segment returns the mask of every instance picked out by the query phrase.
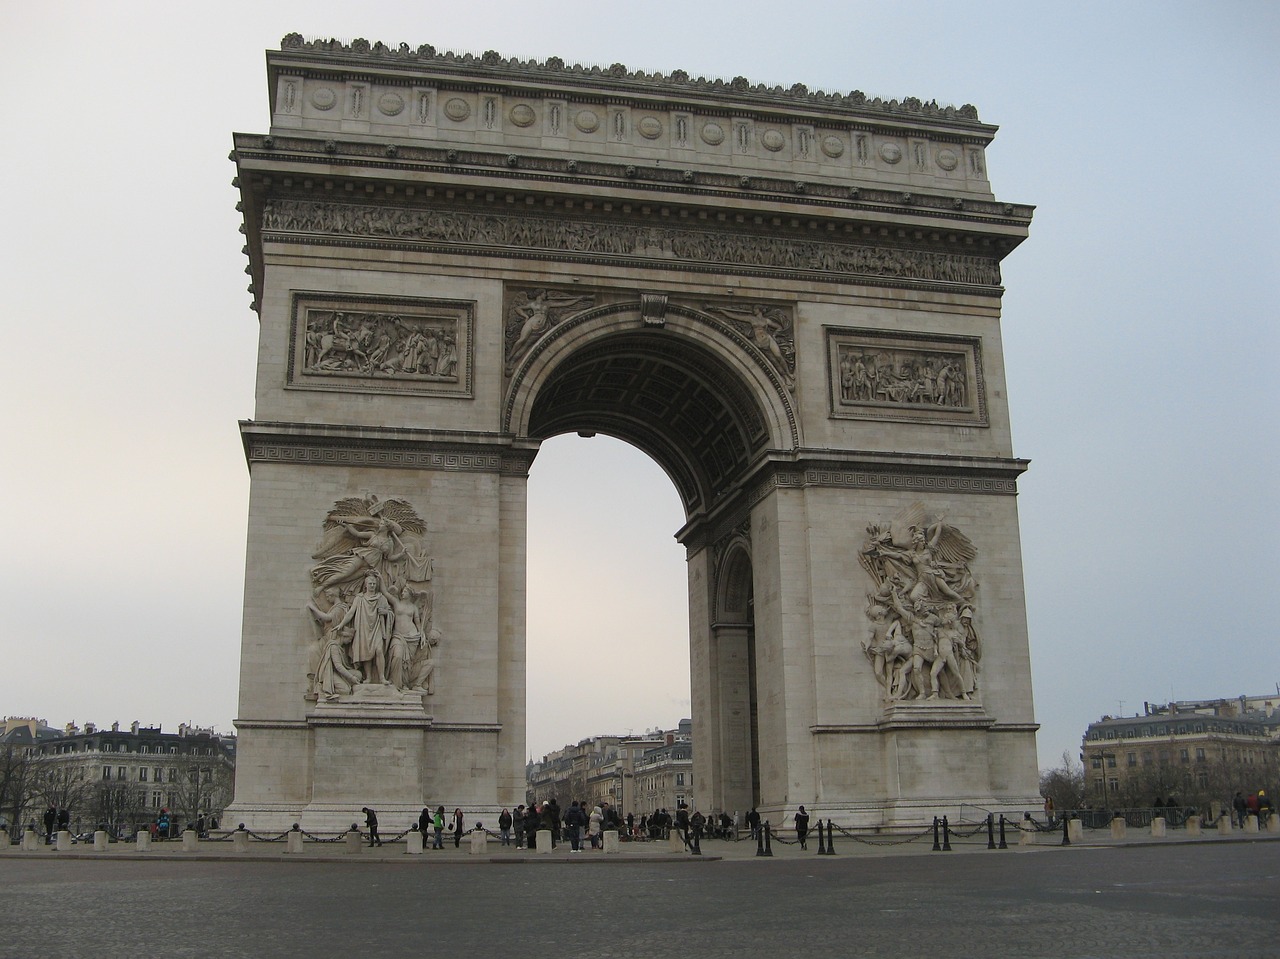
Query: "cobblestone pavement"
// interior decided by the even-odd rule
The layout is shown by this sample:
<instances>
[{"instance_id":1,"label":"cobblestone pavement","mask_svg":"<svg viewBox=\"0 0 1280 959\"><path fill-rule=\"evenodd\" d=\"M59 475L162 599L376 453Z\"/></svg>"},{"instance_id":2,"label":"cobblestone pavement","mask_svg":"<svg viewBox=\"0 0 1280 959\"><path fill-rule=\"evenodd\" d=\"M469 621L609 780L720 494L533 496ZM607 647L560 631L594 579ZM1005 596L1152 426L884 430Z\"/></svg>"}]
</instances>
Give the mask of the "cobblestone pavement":
<instances>
[{"instance_id":1,"label":"cobblestone pavement","mask_svg":"<svg viewBox=\"0 0 1280 959\"><path fill-rule=\"evenodd\" d=\"M905 855L877 850L825 858L787 846L773 859L755 858L750 844L709 844L704 858L575 856L499 858L367 856L305 861L195 857L152 859L42 853L0 857L0 886L8 895L0 921L0 958L9 959L218 957L222 959L433 956L500 957L686 957L916 957L1153 957L1268 957L1280 955L1280 841L1041 847L992 851L974 843L948 855L914 843Z\"/></svg>"}]
</instances>

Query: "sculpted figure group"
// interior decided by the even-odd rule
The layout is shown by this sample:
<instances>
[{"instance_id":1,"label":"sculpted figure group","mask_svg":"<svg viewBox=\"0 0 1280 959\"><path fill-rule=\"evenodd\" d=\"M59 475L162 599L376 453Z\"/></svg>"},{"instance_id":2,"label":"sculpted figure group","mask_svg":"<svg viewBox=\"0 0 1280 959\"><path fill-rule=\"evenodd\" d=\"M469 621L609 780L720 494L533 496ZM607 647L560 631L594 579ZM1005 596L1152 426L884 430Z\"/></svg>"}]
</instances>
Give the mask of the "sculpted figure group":
<instances>
[{"instance_id":1,"label":"sculpted figure group","mask_svg":"<svg viewBox=\"0 0 1280 959\"><path fill-rule=\"evenodd\" d=\"M888 525L871 525L858 558L877 586L867 597L866 614L871 626L862 646L887 700L972 700L976 693L982 647L975 624L977 586L968 567L977 553L968 537L939 518L929 522L922 504L915 503Z\"/></svg>"},{"instance_id":2,"label":"sculpted figure group","mask_svg":"<svg viewBox=\"0 0 1280 959\"><path fill-rule=\"evenodd\" d=\"M879 351L873 355L850 349L842 349L840 358L841 398L847 402L898 404L927 404L957 409L966 405L964 361L959 355Z\"/></svg>"},{"instance_id":3,"label":"sculpted figure group","mask_svg":"<svg viewBox=\"0 0 1280 959\"><path fill-rule=\"evenodd\" d=\"M307 317L304 368L310 374L345 374L349 375L419 377L443 380L456 380L458 361L456 332L441 325L418 318L376 313L311 310Z\"/></svg>"},{"instance_id":4,"label":"sculpted figure group","mask_svg":"<svg viewBox=\"0 0 1280 959\"><path fill-rule=\"evenodd\" d=\"M314 591L306 609L316 637L308 671L309 691L321 699L333 700L352 693L361 684L393 686L398 689L434 693L435 650L442 635L433 626L432 561L421 542L426 528L408 502L371 497L339 500L325 519L325 539L312 558L320 561L310 571Z\"/></svg>"}]
</instances>

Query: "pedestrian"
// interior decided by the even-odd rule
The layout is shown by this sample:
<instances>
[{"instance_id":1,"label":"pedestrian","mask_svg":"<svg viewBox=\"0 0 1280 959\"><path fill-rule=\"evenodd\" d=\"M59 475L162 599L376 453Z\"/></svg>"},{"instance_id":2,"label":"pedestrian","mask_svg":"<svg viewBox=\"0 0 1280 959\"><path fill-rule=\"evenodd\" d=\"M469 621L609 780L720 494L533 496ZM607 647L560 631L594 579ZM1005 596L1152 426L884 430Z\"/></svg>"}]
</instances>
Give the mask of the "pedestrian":
<instances>
[{"instance_id":1,"label":"pedestrian","mask_svg":"<svg viewBox=\"0 0 1280 959\"><path fill-rule=\"evenodd\" d=\"M702 837L706 822L706 817L700 811L695 809L690 821L695 847L700 849L700 841Z\"/></svg>"},{"instance_id":2,"label":"pedestrian","mask_svg":"<svg viewBox=\"0 0 1280 959\"><path fill-rule=\"evenodd\" d=\"M378 821L375 811L367 807L362 807L361 812L365 813L366 825L369 833L370 847L381 846L382 842L378 833Z\"/></svg>"},{"instance_id":3,"label":"pedestrian","mask_svg":"<svg viewBox=\"0 0 1280 959\"><path fill-rule=\"evenodd\" d=\"M565 812L563 819L565 835L571 846L570 853L577 853L581 851L581 840L583 827L587 822L578 801L574 800Z\"/></svg>"},{"instance_id":4,"label":"pedestrian","mask_svg":"<svg viewBox=\"0 0 1280 959\"><path fill-rule=\"evenodd\" d=\"M689 831L690 821L689 813L686 805L682 801L678 806L675 821L679 834L686 848L688 848L690 843Z\"/></svg>"},{"instance_id":5,"label":"pedestrian","mask_svg":"<svg viewBox=\"0 0 1280 959\"><path fill-rule=\"evenodd\" d=\"M517 806L513 813L512 820L512 827L517 849L524 848L525 842L525 826L524 824L526 807L522 804Z\"/></svg>"},{"instance_id":6,"label":"pedestrian","mask_svg":"<svg viewBox=\"0 0 1280 959\"><path fill-rule=\"evenodd\" d=\"M550 813L550 828L552 833L553 849L562 840L561 828L562 816L560 806L554 796L549 799Z\"/></svg>"},{"instance_id":7,"label":"pedestrian","mask_svg":"<svg viewBox=\"0 0 1280 959\"><path fill-rule=\"evenodd\" d=\"M70 815L67 809L63 808L58 810L57 817L57 827L58 831L69 831L70 825Z\"/></svg>"},{"instance_id":8,"label":"pedestrian","mask_svg":"<svg viewBox=\"0 0 1280 959\"><path fill-rule=\"evenodd\" d=\"M802 803L794 818L797 837L799 843L802 850L807 850L807 838L810 818Z\"/></svg>"},{"instance_id":9,"label":"pedestrian","mask_svg":"<svg viewBox=\"0 0 1280 959\"><path fill-rule=\"evenodd\" d=\"M536 849L537 836L541 823L541 813L536 803L527 809L524 822L525 826L525 848L529 850Z\"/></svg>"},{"instance_id":10,"label":"pedestrian","mask_svg":"<svg viewBox=\"0 0 1280 959\"><path fill-rule=\"evenodd\" d=\"M504 807L499 816L498 822L500 834L500 844L503 846L509 846L512 827L513 825L513 815Z\"/></svg>"},{"instance_id":11,"label":"pedestrian","mask_svg":"<svg viewBox=\"0 0 1280 959\"><path fill-rule=\"evenodd\" d=\"M206 838L206 823L204 815L202 814L197 817L196 824L196 828L197 836L201 838Z\"/></svg>"},{"instance_id":12,"label":"pedestrian","mask_svg":"<svg viewBox=\"0 0 1280 959\"><path fill-rule=\"evenodd\" d=\"M1233 820L1233 824L1243 829L1248 810L1247 809L1246 801L1241 791L1237 791L1232 801Z\"/></svg>"},{"instance_id":13,"label":"pedestrian","mask_svg":"<svg viewBox=\"0 0 1280 959\"><path fill-rule=\"evenodd\" d=\"M418 831L423 838L424 843L431 827L433 817L428 807L423 807L417 821L417 827Z\"/></svg>"},{"instance_id":14,"label":"pedestrian","mask_svg":"<svg viewBox=\"0 0 1280 959\"><path fill-rule=\"evenodd\" d=\"M1273 812L1273 807L1271 799L1267 795L1265 790L1260 789L1257 794L1259 827L1265 829L1268 821Z\"/></svg>"},{"instance_id":15,"label":"pedestrian","mask_svg":"<svg viewBox=\"0 0 1280 959\"><path fill-rule=\"evenodd\" d=\"M761 818L756 808L752 807L746 818L747 824L751 832L751 839L756 842L760 836L760 828Z\"/></svg>"},{"instance_id":16,"label":"pedestrian","mask_svg":"<svg viewBox=\"0 0 1280 959\"><path fill-rule=\"evenodd\" d=\"M1047 796L1044 801L1044 810L1047 824L1051 826L1055 823L1055 805L1052 796Z\"/></svg>"},{"instance_id":17,"label":"pedestrian","mask_svg":"<svg viewBox=\"0 0 1280 959\"><path fill-rule=\"evenodd\" d=\"M57 811L53 806L49 806L43 816L43 822L45 826L46 845L51 844L54 830L57 820Z\"/></svg>"},{"instance_id":18,"label":"pedestrian","mask_svg":"<svg viewBox=\"0 0 1280 959\"><path fill-rule=\"evenodd\" d=\"M603 838L604 816L601 806L594 806L589 818L589 835L592 849L599 849L603 848Z\"/></svg>"},{"instance_id":19,"label":"pedestrian","mask_svg":"<svg viewBox=\"0 0 1280 959\"><path fill-rule=\"evenodd\" d=\"M455 848L459 848L463 830L464 816L461 808L455 808L452 821L453 833Z\"/></svg>"},{"instance_id":20,"label":"pedestrian","mask_svg":"<svg viewBox=\"0 0 1280 959\"><path fill-rule=\"evenodd\" d=\"M444 810L443 805L438 806L432 821L434 836L432 848L443 850Z\"/></svg>"}]
</instances>

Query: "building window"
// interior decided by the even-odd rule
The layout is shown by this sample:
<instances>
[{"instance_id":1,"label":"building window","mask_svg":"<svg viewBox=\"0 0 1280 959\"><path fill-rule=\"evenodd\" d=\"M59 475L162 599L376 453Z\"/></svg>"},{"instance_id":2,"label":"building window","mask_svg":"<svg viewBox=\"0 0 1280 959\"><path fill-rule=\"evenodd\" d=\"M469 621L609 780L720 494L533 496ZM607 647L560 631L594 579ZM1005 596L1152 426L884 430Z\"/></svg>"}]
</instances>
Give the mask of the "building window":
<instances>
[{"instance_id":1,"label":"building window","mask_svg":"<svg viewBox=\"0 0 1280 959\"><path fill-rule=\"evenodd\" d=\"M103 776L102 775L103 780L111 780L111 767L105 765L102 770Z\"/></svg>"},{"instance_id":2,"label":"building window","mask_svg":"<svg viewBox=\"0 0 1280 959\"><path fill-rule=\"evenodd\" d=\"M1108 768L1115 768L1117 764L1116 756L1113 754L1109 754L1106 756Z\"/></svg>"},{"instance_id":3,"label":"building window","mask_svg":"<svg viewBox=\"0 0 1280 959\"><path fill-rule=\"evenodd\" d=\"M168 770L168 782L176 782L176 767L170 767Z\"/></svg>"},{"instance_id":4,"label":"building window","mask_svg":"<svg viewBox=\"0 0 1280 959\"><path fill-rule=\"evenodd\" d=\"M676 773L676 786L684 786L684 778L685 778L683 773Z\"/></svg>"},{"instance_id":5,"label":"building window","mask_svg":"<svg viewBox=\"0 0 1280 959\"><path fill-rule=\"evenodd\" d=\"M1152 764L1153 758L1151 751L1143 751L1142 758L1142 765L1147 766Z\"/></svg>"},{"instance_id":6,"label":"building window","mask_svg":"<svg viewBox=\"0 0 1280 959\"><path fill-rule=\"evenodd\" d=\"M1206 762L1206 757L1204 748L1199 748L1199 746L1196 750L1196 762Z\"/></svg>"},{"instance_id":7,"label":"building window","mask_svg":"<svg viewBox=\"0 0 1280 959\"><path fill-rule=\"evenodd\" d=\"M139 782L147 782L147 767L139 767Z\"/></svg>"},{"instance_id":8,"label":"building window","mask_svg":"<svg viewBox=\"0 0 1280 959\"><path fill-rule=\"evenodd\" d=\"M127 777L126 767L118 767L117 772L117 778L121 781L125 781Z\"/></svg>"},{"instance_id":9,"label":"building window","mask_svg":"<svg viewBox=\"0 0 1280 959\"><path fill-rule=\"evenodd\" d=\"M1102 768L1102 757L1098 755L1094 755L1092 758L1092 767L1096 769Z\"/></svg>"},{"instance_id":10,"label":"building window","mask_svg":"<svg viewBox=\"0 0 1280 959\"><path fill-rule=\"evenodd\" d=\"M1110 792L1114 794L1118 792L1118 779L1112 778L1108 780Z\"/></svg>"},{"instance_id":11,"label":"building window","mask_svg":"<svg viewBox=\"0 0 1280 959\"><path fill-rule=\"evenodd\" d=\"M1187 749L1184 748L1180 750L1180 761L1184 763L1189 762L1189 753Z\"/></svg>"},{"instance_id":12,"label":"building window","mask_svg":"<svg viewBox=\"0 0 1280 959\"><path fill-rule=\"evenodd\" d=\"M1133 767L1137 766L1137 754L1131 752L1127 754L1127 764L1129 767Z\"/></svg>"}]
</instances>

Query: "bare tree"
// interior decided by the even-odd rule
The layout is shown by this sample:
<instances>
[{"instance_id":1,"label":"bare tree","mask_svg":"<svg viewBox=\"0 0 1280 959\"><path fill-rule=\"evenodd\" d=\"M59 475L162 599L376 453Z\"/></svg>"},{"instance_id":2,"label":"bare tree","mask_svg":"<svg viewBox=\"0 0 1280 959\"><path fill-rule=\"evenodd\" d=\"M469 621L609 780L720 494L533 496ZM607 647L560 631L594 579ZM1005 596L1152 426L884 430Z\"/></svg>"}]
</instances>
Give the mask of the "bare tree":
<instances>
[{"instance_id":1,"label":"bare tree","mask_svg":"<svg viewBox=\"0 0 1280 959\"><path fill-rule=\"evenodd\" d=\"M1064 751L1061 758L1061 765L1051 769L1042 770L1040 776L1040 794L1052 798L1056 809L1062 811L1079 809L1084 806L1086 799L1086 784L1083 766L1071 756L1070 751Z\"/></svg>"},{"instance_id":2,"label":"bare tree","mask_svg":"<svg viewBox=\"0 0 1280 959\"><path fill-rule=\"evenodd\" d=\"M13 831L18 831L30 812L36 795L35 763L23 747L8 745L0 753L0 816L9 822Z\"/></svg>"}]
</instances>

